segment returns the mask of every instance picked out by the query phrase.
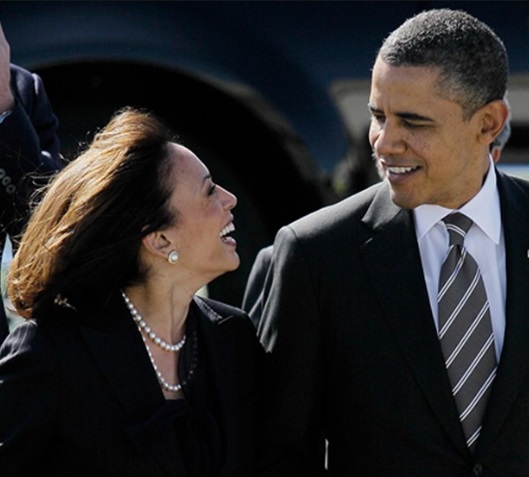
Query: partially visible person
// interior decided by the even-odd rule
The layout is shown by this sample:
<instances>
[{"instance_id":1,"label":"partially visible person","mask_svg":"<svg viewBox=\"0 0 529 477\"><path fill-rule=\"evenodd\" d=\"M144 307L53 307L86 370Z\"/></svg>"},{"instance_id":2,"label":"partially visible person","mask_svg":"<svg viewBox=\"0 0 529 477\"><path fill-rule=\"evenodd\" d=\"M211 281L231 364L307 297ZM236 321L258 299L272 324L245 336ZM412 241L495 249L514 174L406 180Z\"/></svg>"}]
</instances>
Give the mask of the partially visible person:
<instances>
[{"instance_id":1,"label":"partially visible person","mask_svg":"<svg viewBox=\"0 0 529 477\"><path fill-rule=\"evenodd\" d=\"M343 477L527 477L529 473L529 243L529 182L501 173L490 156L490 146L508 121L508 108L504 100L508 81L507 54L502 41L487 25L463 11L434 8L408 19L385 39L374 61L368 107L371 113L369 139L384 181L340 202L308 215L280 229L274 242L273 259L264 286L264 306L258 332L268 354L258 477L322 476Z\"/></svg>"},{"instance_id":2,"label":"partially visible person","mask_svg":"<svg viewBox=\"0 0 529 477\"><path fill-rule=\"evenodd\" d=\"M494 140L491 145L490 151L493 159L494 163L498 163L500 159L501 154L509 139L511 135L511 126L510 121L511 117L510 110L510 106L508 101L505 97L504 100L509 109L509 115L508 119L500 133Z\"/></svg>"},{"instance_id":3,"label":"partially visible person","mask_svg":"<svg viewBox=\"0 0 529 477\"><path fill-rule=\"evenodd\" d=\"M257 329L262 314L264 293L264 282L272 260L273 252L273 244L260 249L255 259L249 274L246 287L244 291L243 298L241 306L243 310L247 312L252 320Z\"/></svg>"},{"instance_id":4,"label":"partially visible person","mask_svg":"<svg viewBox=\"0 0 529 477\"><path fill-rule=\"evenodd\" d=\"M34 192L44 183L45 178L62 167L62 161L60 155L60 144L57 133L58 121L53 111L40 77L20 67L10 63L10 47L0 23L0 255L8 236L15 247L17 239L27 220ZM5 339L9 330L4 304L0 299L0 343Z\"/></svg>"},{"instance_id":5,"label":"partially visible person","mask_svg":"<svg viewBox=\"0 0 529 477\"><path fill-rule=\"evenodd\" d=\"M196 295L198 290L215 278L240 266L233 236L235 196L214 182L208 169L191 150L179 144L159 119L148 113L128 108L117 112L108 125L98 133L87 150L65 167L53 180L31 218L9 271L9 296L16 309L27 321L12 331L0 349L0 468L3 475L27 475L39 473L61 476L166 476L247 477L254 474L254 423L261 348L249 317L238 308Z\"/></svg>"}]
</instances>

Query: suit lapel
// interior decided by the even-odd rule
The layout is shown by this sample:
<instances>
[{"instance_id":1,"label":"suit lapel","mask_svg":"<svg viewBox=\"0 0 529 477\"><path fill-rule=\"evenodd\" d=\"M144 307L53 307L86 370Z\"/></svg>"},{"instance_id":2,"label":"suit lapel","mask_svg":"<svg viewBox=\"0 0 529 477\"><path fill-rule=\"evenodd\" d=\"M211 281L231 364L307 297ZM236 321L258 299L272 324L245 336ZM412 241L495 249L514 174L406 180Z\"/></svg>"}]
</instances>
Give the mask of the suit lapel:
<instances>
[{"instance_id":1,"label":"suit lapel","mask_svg":"<svg viewBox=\"0 0 529 477\"><path fill-rule=\"evenodd\" d=\"M114 297L108 306L94 318L88 317L81 331L86 344L101 372L106 378L110 386L123 406L131 415L135 415L137 408L151 408L155 405L163 403L163 397L141 338L133 321L123 301L118 297Z\"/></svg>"},{"instance_id":2,"label":"suit lapel","mask_svg":"<svg viewBox=\"0 0 529 477\"><path fill-rule=\"evenodd\" d=\"M452 395L443 357L432 316L411 212L395 206L389 196L388 187L382 187L364 217L364 221L374 232L372 238L363 245L361 252L374 292L378 295L384 316L419 386L439 421L455 444L464 453L468 452Z\"/></svg>"},{"instance_id":3,"label":"suit lapel","mask_svg":"<svg viewBox=\"0 0 529 477\"><path fill-rule=\"evenodd\" d=\"M86 321L81 327L81 333L85 343L101 372L119 401L130 416L132 424L138 424L150 418L152 414L163 405L165 401L141 337L135 325L123 300L117 294L105 309L93 316L86 316ZM175 460L166 458L164 453L156 453L156 458L164 475L174 473ZM167 448L172 447L176 450L178 446L174 435L170 432L163 436L158 436L160 440L165 442Z\"/></svg>"},{"instance_id":4,"label":"suit lapel","mask_svg":"<svg viewBox=\"0 0 529 477\"><path fill-rule=\"evenodd\" d=\"M498 172L498 185L500 194L502 221L505 241L507 286L506 307L506 327L504 345L482 430L478 451L486 449L493 441L505 419L529 370L529 254L529 203L528 188L522 189L510 179Z\"/></svg>"}]
</instances>

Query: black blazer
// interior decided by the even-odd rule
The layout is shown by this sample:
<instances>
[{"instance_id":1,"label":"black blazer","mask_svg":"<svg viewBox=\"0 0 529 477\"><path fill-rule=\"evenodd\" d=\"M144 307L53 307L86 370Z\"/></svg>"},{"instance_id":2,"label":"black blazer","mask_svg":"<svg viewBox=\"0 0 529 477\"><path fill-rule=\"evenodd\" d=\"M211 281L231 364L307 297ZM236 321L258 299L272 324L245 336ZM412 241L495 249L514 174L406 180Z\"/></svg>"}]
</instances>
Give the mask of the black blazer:
<instances>
[{"instance_id":1,"label":"black blazer","mask_svg":"<svg viewBox=\"0 0 529 477\"><path fill-rule=\"evenodd\" d=\"M168 420L150 430L147 425L166 403L139 333L121 297L117 296L98 314L79 314L66 309L45 320L25 322L9 335L0 350L0 474L22 476L47 473L56 476L118 477L187 476L181 453L186 444L178 441L173 428ZM249 317L237 309L211 300L196 297L192 305L198 324L198 351L207 361L222 444L222 465L219 477L247 477L253 475L255 401L257 397L258 362L261 349ZM136 429L145 429L139 435Z\"/></svg>"},{"instance_id":2,"label":"black blazer","mask_svg":"<svg viewBox=\"0 0 529 477\"><path fill-rule=\"evenodd\" d=\"M337 204L316 212L280 230L274 245L273 271L266 285L267 298L259 332L269 356L270 381L266 392L260 475L272 477L329 475L335 477L456 477L471 476L520 477L529 475L529 183L497 173L506 250L507 285L505 342L476 453L473 457L466 447L429 304L411 212L395 206L390 198L387 184L382 183ZM323 434L328 441L328 470L326 475L323 464Z\"/></svg>"},{"instance_id":3,"label":"black blazer","mask_svg":"<svg viewBox=\"0 0 529 477\"><path fill-rule=\"evenodd\" d=\"M60 145L57 133L58 121L53 111L41 79L39 76L15 65L11 65L11 84L15 97L16 103L11 115L0 124L0 248L3 248L6 232L13 241L21 232L29 216L30 200L36 189L44 184L42 178L61 168ZM0 344L7 334L8 329L3 305L0 301Z\"/></svg>"},{"instance_id":4,"label":"black blazer","mask_svg":"<svg viewBox=\"0 0 529 477\"><path fill-rule=\"evenodd\" d=\"M248 276L247 285L245 289L241 306L250 316L255 326L258 327L259 322L262 314L264 295L263 287L268 270L269 270L273 255L273 246L269 245L259 250Z\"/></svg>"}]
</instances>

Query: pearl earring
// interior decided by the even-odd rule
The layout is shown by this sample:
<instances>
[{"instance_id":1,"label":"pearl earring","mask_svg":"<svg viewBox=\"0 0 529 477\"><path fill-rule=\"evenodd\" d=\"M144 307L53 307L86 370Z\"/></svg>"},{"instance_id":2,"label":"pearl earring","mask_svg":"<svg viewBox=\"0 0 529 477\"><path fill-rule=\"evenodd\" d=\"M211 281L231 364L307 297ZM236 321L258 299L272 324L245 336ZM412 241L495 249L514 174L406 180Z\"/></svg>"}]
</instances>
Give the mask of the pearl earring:
<instances>
[{"instance_id":1,"label":"pearl earring","mask_svg":"<svg viewBox=\"0 0 529 477\"><path fill-rule=\"evenodd\" d=\"M173 250L168 254L167 259L169 263L174 265L178 261L179 255L177 251L175 250Z\"/></svg>"}]
</instances>

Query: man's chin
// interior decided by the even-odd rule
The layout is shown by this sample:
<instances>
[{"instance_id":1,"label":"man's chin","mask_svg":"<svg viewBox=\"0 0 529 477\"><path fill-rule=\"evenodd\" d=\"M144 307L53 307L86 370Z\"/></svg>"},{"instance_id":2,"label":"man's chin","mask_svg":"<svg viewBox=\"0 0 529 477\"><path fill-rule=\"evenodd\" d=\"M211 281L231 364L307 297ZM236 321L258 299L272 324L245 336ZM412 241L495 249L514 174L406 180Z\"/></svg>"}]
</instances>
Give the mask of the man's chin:
<instances>
[{"instance_id":1,"label":"man's chin","mask_svg":"<svg viewBox=\"0 0 529 477\"><path fill-rule=\"evenodd\" d=\"M410 197L401 193L399 193L393 189L390 184L390 189L391 193L390 196L394 204L399 207L405 209L412 209L421 205L417 201Z\"/></svg>"}]
</instances>

